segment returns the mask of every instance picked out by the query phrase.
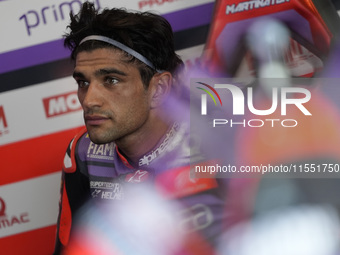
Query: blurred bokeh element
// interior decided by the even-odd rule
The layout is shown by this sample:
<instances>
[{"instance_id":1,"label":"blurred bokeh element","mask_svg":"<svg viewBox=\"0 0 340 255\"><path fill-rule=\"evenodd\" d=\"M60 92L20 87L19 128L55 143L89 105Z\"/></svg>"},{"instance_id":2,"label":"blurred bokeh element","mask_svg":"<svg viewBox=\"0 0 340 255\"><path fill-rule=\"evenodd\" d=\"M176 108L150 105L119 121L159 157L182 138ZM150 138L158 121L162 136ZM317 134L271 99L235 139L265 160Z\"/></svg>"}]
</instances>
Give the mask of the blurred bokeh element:
<instances>
[{"instance_id":1,"label":"blurred bokeh element","mask_svg":"<svg viewBox=\"0 0 340 255\"><path fill-rule=\"evenodd\" d=\"M239 255L249 255L251 254L262 255L334 255L339 254L339 216L337 211L332 207L316 205L299 205L301 206L287 207L280 210L268 212L248 222L245 222L228 231L222 236L219 250L220 254Z\"/></svg>"},{"instance_id":2,"label":"blurred bokeh element","mask_svg":"<svg viewBox=\"0 0 340 255\"><path fill-rule=\"evenodd\" d=\"M285 66L284 59L286 53L288 52L290 40L290 33L286 26L280 22L275 19L264 18L254 22L249 28L246 37L247 44L254 56L257 60L258 64L258 78L286 78L291 77L287 67ZM271 84L277 84L276 82Z\"/></svg>"},{"instance_id":3,"label":"blurred bokeh element","mask_svg":"<svg viewBox=\"0 0 340 255\"><path fill-rule=\"evenodd\" d=\"M69 248L64 254L122 254L131 255L135 254L148 255L155 255L162 254L167 255L176 254L182 245L183 240L183 235L177 225L181 220L178 214L179 205L174 202L166 201L157 193L146 185L140 184L140 186L131 186L125 189L126 200L118 201L112 201L99 206L91 203L85 206L78 216L77 227Z\"/></svg>"}]
</instances>

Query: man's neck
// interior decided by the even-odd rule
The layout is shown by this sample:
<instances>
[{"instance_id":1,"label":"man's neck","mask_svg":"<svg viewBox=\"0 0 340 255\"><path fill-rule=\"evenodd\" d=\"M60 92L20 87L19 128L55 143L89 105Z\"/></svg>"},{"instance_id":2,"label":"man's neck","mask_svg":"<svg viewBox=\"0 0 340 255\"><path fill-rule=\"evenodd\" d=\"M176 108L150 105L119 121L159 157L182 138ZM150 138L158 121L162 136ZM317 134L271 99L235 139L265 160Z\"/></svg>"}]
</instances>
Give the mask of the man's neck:
<instances>
[{"instance_id":1,"label":"man's neck","mask_svg":"<svg viewBox=\"0 0 340 255\"><path fill-rule=\"evenodd\" d=\"M162 120L161 120L145 125L150 125L143 128L143 129L136 133L127 137L122 138L115 142L119 149L129 161L133 166L138 166L138 162L141 157L153 149L161 140L169 129L171 124Z\"/></svg>"}]
</instances>

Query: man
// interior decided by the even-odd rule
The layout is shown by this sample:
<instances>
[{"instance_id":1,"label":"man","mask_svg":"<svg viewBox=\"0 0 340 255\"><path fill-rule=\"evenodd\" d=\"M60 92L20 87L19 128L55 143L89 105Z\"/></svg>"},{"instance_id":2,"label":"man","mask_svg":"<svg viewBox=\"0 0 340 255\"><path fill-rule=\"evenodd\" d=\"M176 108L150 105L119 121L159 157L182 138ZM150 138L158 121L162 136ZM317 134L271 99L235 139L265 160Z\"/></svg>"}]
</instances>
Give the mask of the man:
<instances>
[{"instance_id":1,"label":"man","mask_svg":"<svg viewBox=\"0 0 340 255\"><path fill-rule=\"evenodd\" d=\"M70 32L65 38L65 45L71 49L75 65L73 76L78 85L78 96L84 112L86 130L75 137L69 147L64 160L62 191L57 236L56 255L67 246L74 227L75 214L88 201L94 201L116 203L129 197L125 191L127 184L149 183L167 199L179 200L184 209L178 213L182 218L182 228L191 233L199 231L193 240L208 240L204 249L191 247L192 254L206 254L220 229L224 209L223 192L215 179L190 179L190 154L188 124L183 117L172 118L174 111L181 101L174 101L185 94L180 87L178 74L183 67L183 63L174 51L173 34L170 24L163 17L149 13L134 13L121 9L105 9L99 14L91 3L84 3L79 15L71 15Z\"/></svg>"}]
</instances>

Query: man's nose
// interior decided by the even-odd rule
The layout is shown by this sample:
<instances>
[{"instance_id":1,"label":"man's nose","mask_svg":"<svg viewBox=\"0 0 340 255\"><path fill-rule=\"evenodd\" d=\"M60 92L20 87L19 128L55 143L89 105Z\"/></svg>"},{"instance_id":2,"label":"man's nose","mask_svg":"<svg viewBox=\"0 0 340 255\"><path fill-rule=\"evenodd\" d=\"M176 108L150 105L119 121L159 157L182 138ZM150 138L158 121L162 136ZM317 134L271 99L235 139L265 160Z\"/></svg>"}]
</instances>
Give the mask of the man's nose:
<instances>
[{"instance_id":1,"label":"man's nose","mask_svg":"<svg viewBox=\"0 0 340 255\"><path fill-rule=\"evenodd\" d=\"M86 91L83 96L82 105L84 109L89 109L102 106L103 102L103 90L102 92L103 87L97 82L95 81L90 83Z\"/></svg>"}]
</instances>

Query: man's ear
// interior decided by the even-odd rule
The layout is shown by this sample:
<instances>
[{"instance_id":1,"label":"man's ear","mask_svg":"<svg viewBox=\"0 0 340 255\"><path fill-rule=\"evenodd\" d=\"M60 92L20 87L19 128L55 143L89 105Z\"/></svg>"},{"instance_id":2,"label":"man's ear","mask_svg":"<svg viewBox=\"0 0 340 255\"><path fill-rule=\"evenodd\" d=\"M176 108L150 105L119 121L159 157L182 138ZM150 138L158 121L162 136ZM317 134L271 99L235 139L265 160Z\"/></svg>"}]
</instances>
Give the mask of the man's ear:
<instances>
[{"instance_id":1,"label":"man's ear","mask_svg":"<svg viewBox=\"0 0 340 255\"><path fill-rule=\"evenodd\" d=\"M165 101L169 94L171 90L172 84L172 76L170 72L164 71L166 72L159 73L154 75L150 82L151 96L152 96L151 101L151 108L155 108L161 105Z\"/></svg>"}]
</instances>

